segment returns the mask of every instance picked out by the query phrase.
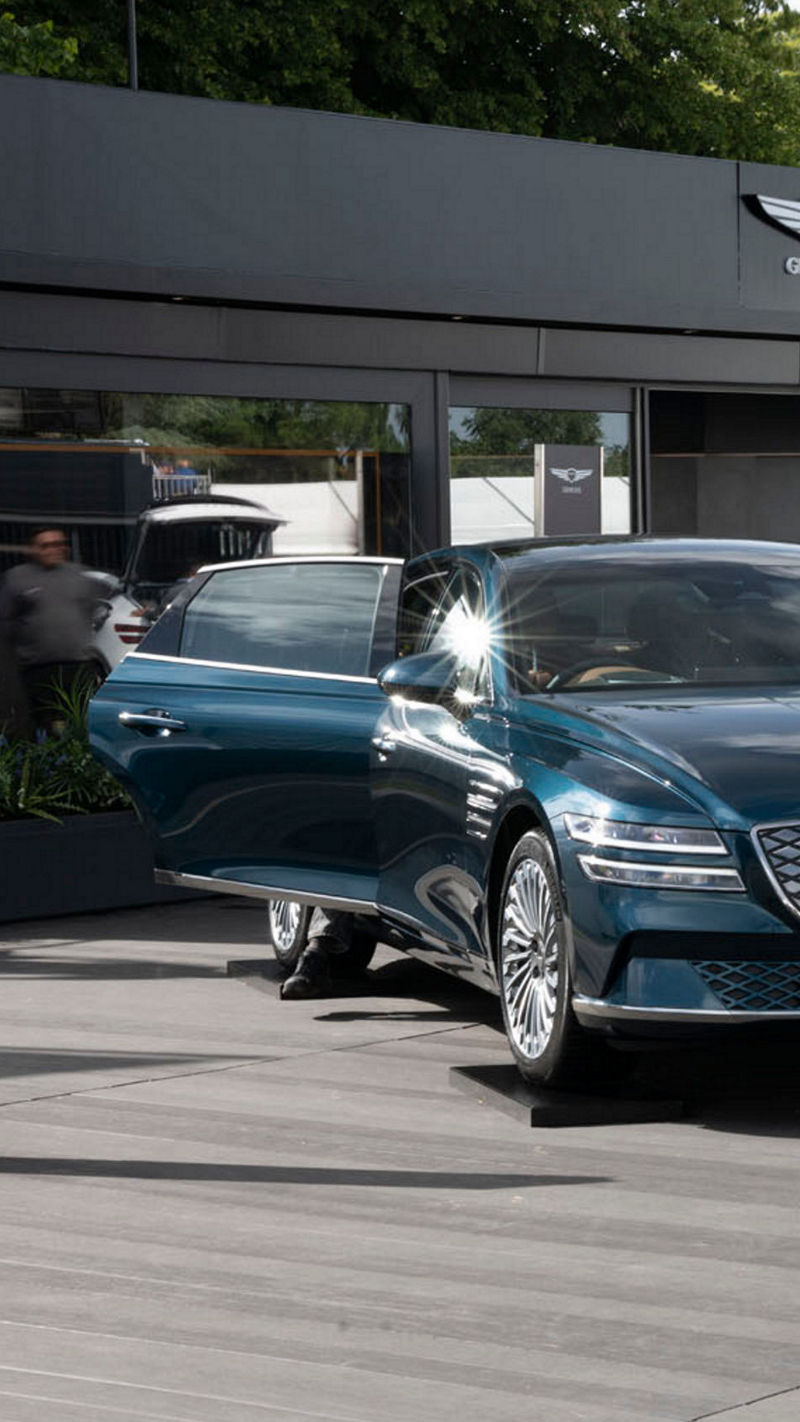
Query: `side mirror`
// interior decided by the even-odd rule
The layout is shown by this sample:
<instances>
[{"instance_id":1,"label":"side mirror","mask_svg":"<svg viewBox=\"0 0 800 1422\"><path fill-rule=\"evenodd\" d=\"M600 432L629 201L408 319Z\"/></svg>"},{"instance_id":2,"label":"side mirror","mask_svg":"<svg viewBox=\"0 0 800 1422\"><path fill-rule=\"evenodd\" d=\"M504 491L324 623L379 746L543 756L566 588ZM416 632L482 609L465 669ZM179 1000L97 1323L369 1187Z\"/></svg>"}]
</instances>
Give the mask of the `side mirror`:
<instances>
[{"instance_id":1,"label":"side mirror","mask_svg":"<svg viewBox=\"0 0 800 1422\"><path fill-rule=\"evenodd\" d=\"M464 665L453 653L425 652L405 657L391 663L380 672L377 679L382 691L389 696L399 696L420 702L439 705L458 717L470 714L475 699L460 693L458 683Z\"/></svg>"}]
</instances>

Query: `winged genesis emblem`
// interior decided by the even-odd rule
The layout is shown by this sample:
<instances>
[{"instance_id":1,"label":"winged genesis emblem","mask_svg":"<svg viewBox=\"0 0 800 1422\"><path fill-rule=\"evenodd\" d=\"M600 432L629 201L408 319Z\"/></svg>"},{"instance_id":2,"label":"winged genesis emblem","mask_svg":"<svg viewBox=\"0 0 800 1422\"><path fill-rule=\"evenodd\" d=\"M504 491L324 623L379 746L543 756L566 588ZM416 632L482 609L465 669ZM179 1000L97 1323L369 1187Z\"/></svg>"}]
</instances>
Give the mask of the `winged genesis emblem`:
<instances>
[{"instance_id":1,"label":"winged genesis emblem","mask_svg":"<svg viewBox=\"0 0 800 1422\"><path fill-rule=\"evenodd\" d=\"M576 484L590 477L594 471L591 468L587 469L578 469L574 467L562 468L550 467L550 473L554 476L565 483L572 484Z\"/></svg>"},{"instance_id":2,"label":"winged genesis emblem","mask_svg":"<svg viewBox=\"0 0 800 1422\"><path fill-rule=\"evenodd\" d=\"M759 215L800 239L800 202L782 198L777 198L756 194L750 201L757 210Z\"/></svg>"}]
</instances>

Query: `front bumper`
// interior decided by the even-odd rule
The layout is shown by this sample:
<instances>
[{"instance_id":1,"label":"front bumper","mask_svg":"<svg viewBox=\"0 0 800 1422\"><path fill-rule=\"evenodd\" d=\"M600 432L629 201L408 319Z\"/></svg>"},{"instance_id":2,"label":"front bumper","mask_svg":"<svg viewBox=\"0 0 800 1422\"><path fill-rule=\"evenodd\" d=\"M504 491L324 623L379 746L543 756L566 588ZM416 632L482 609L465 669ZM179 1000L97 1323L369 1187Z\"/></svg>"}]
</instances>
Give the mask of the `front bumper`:
<instances>
[{"instance_id":1,"label":"front bumper","mask_svg":"<svg viewBox=\"0 0 800 1422\"><path fill-rule=\"evenodd\" d=\"M800 948L796 948L796 956L766 951L763 956L701 957L631 957L609 991L603 998L577 993L571 1002L577 1019L583 1026L626 1029L671 1023L700 1028L705 1024L749 1024L761 1022L800 1022Z\"/></svg>"}]
</instances>

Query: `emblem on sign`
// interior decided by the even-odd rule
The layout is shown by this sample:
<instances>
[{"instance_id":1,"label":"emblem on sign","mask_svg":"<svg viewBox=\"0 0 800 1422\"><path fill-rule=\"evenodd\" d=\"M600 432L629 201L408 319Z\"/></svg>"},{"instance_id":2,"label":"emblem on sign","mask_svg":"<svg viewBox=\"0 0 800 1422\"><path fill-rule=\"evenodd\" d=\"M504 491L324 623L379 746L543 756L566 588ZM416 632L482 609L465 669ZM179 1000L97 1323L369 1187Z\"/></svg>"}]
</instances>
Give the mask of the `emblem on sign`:
<instances>
[{"instance_id":1,"label":"emblem on sign","mask_svg":"<svg viewBox=\"0 0 800 1422\"><path fill-rule=\"evenodd\" d=\"M775 198L757 194L752 197L751 202L760 216L777 226L789 232L796 237L800 237L800 202L781 198Z\"/></svg>"},{"instance_id":2,"label":"emblem on sign","mask_svg":"<svg viewBox=\"0 0 800 1422\"><path fill-rule=\"evenodd\" d=\"M572 467L564 468L560 468L550 467L550 473L560 480L568 484L575 485L592 476L593 471L591 468L587 469L580 469Z\"/></svg>"},{"instance_id":3,"label":"emblem on sign","mask_svg":"<svg viewBox=\"0 0 800 1422\"><path fill-rule=\"evenodd\" d=\"M535 507L534 525L538 536L550 537L592 535L600 532L602 527L601 490L603 471L603 447L599 445L555 444L535 445L534 503Z\"/></svg>"}]
</instances>

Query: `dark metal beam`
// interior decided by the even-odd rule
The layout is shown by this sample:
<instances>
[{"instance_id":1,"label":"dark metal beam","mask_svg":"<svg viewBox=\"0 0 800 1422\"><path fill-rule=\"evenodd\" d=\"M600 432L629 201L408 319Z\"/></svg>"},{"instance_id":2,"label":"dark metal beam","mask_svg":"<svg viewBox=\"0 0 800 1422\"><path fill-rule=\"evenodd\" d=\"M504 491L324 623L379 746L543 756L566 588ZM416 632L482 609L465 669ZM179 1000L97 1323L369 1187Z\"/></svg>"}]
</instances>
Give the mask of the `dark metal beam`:
<instances>
[{"instance_id":1,"label":"dark metal beam","mask_svg":"<svg viewBox=\"0 0 800 1422\"><path fill-rule=\"evenodd\" d=\"M133 90L138 90L138 63L136 17L136 0L127 0L128 59L129 81L129 87Z\"/></svg>"}]
</instances>

